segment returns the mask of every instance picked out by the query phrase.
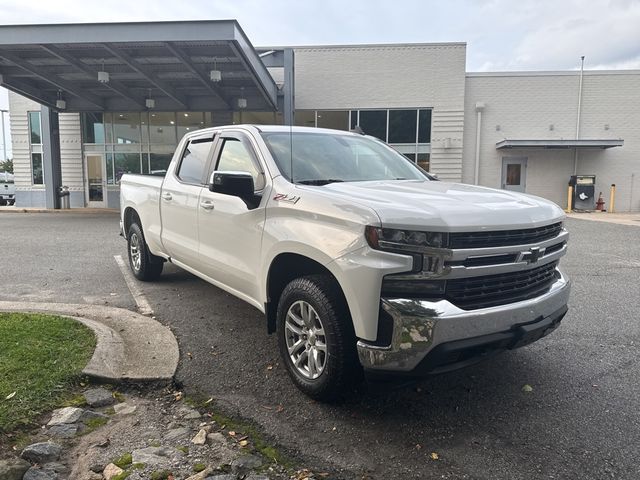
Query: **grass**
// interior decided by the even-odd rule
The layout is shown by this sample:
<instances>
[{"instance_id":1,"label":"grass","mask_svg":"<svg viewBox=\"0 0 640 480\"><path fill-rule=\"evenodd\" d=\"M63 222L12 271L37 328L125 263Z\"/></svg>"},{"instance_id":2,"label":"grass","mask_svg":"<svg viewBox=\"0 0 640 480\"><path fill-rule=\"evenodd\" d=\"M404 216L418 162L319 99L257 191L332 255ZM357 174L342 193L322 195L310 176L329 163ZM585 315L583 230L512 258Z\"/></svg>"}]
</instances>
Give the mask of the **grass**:
<instances>
[{"instance_id":1,"label":"grass","mask_svg":"<svg viewBox=\"0 0 640 480\"><path fill-rule=\"evenodd\" d=\"M32 425L41 414L74 399L72 391L79 381L81 372L91 357L95 346L95 337L89 329L74 320L50 315L13 313L0 313L0 433L8 433L18 427Z\"/></svg>"}]
</instances>

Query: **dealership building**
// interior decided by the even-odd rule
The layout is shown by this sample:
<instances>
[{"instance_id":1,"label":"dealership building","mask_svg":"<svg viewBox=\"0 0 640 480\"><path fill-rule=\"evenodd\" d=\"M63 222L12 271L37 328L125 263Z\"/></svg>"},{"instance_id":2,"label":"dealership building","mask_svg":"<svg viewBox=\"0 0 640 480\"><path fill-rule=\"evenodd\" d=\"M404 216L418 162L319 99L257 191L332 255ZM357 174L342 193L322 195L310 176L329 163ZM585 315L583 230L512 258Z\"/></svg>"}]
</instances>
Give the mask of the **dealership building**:
<instances>
[{"instance_id":1,"label":"dealership building","mask_svg":"<svg viewBox=\"0 0 640 480\"><path fill-rule=\"evenodd\" d=\"M0 26L0 84L10 90L10 118L17 206L58 208L60 186L68 186L71 207L119 207L119 180L123 173L163 173L181 136L192 130L227 124L288 124L349 130L358 125L365 133L380 138L443 181L463 182L536 194L567 207L567 185L572 175L596 175L596 194L601 191L608 203L610 184L616 184L616 211L640 211L640 100L640 71L482 72L466 72L466 43L443 43L282 47L254 48L236 21L180 22L14 26Z\"/></svg>"}]
</instances>

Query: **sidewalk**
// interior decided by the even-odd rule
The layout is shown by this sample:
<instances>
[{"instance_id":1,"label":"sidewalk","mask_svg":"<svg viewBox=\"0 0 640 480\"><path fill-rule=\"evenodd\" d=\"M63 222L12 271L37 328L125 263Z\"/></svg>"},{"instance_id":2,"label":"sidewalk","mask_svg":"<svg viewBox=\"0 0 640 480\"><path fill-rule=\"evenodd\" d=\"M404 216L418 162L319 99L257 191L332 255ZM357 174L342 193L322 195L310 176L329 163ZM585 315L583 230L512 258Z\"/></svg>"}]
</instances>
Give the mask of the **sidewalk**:
<instances>
[{"instance_id":1,"label":"sidewalk","mask_svg":"<svg viewBox=\"0 0 640 480\"><path fill-rule=\"evenodd\" d=\"M576 219L611 223L636 226L640 227L640 213L635 212L633 213L617 213L597 212L583 213L573 212L571 213L567 213L567 217Z\"/></svg>"},{"instance_id":2,"label":"sidewalk","mask_svg":"<svg viewBox=\"0 0 640 480\"><path fill-rule=\"evenodd\" d=\"M81 208L59 209L53 209L30 207L0 206L0 213L8 212L9 213L46 213L67 214L71 213L88 214L115 214L119 213L119 209L97 208Z\"/></svg>"}]
</instances>

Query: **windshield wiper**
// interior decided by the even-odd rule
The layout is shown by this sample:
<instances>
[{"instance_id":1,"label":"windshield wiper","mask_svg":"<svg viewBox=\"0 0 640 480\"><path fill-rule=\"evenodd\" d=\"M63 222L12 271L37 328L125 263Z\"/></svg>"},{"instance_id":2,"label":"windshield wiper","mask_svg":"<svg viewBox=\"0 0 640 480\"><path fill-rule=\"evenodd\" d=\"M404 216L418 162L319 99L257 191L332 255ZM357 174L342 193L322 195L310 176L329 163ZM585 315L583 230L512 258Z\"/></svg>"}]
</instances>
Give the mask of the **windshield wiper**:
<instances>
[{"instance_id":1,"label":"windshield wiper","mask_svg":"<svg viewBox=\"0 0 640 480\"><path fill-rule=\"evenodd\" d=\"M338 179L311 179L307 180L301 180L294 182L298 184L308 185L321 186L326 185L332 183L340 182L344 182L344 180Z\"/></svg>"}]
</instances>

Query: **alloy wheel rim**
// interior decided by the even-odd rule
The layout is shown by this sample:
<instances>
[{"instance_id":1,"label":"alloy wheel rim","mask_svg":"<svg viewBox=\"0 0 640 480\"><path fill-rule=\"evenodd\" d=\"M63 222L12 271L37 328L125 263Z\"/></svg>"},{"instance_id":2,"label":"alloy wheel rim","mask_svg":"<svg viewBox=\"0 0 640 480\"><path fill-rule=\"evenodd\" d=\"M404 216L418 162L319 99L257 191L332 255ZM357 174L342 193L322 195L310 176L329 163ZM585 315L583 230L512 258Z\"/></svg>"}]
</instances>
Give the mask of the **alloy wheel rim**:
<instances>
[{"instance_id":1,"label":"alloy wheel rim","mask_svg":"<svg viewBox=\"0 0 640 480\"><path fill-rule=\"evenodd\" d=\"M290 360L299 374L308 379L317 379L325 369L327 358L327 349L325 331L320 317L315 310L308 302L301 300L293 303L288 309L285 322L285 337Z\"/></svg>"},{"instance_id":2,"label":"alloy wheel rim","mask_svg":"<svg viewBox=\"0 0 640 480\"><path fill-rule=\"evenodd\" d=\"M137 234L133 233L130 238L130 252L131 260L135 271L139 271L141 266L141 255L140 251L139 238Z\"/></svg>"}]
</instances>

